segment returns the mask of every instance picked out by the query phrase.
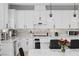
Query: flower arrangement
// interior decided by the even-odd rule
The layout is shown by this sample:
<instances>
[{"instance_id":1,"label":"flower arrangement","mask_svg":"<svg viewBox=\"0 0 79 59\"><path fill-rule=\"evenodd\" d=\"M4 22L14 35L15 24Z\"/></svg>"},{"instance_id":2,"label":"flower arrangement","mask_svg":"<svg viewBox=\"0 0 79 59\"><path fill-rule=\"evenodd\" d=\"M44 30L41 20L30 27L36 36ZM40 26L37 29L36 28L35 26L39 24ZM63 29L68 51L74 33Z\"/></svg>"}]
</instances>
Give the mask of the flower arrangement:
<instances>
[{"instance_id":1,"label":"flower arrangement","mask_svg":"<svg viewBox=\"0 0 79 59\"><path fill-rule=\"evenodd\" d=\"M66 39L62 38L58 41L58 43L61 47L61 51L64 52L65 52L65 48L69 46L70 42Z\"/></svg>"}]
</instances>

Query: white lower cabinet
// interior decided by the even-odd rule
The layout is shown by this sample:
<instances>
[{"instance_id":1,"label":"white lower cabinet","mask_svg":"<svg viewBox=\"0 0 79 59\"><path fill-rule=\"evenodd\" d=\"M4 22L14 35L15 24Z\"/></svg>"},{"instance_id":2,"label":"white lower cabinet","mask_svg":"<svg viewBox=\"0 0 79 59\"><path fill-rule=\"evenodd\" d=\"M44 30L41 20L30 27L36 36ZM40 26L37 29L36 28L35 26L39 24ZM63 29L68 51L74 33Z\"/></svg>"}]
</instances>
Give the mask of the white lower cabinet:
<instances>
[{"instance_id":1,"label":"white lower cabinet","mask_svg":"<svg viewBox=\"0 0 79 59\"><path fill-rule=\"evenodd\" d=\"M1 45L1 56L13 56L14 54L13 47L13 43L11 42L7 43L9 42L2 42Z\"/></svg>"}]
</instances>

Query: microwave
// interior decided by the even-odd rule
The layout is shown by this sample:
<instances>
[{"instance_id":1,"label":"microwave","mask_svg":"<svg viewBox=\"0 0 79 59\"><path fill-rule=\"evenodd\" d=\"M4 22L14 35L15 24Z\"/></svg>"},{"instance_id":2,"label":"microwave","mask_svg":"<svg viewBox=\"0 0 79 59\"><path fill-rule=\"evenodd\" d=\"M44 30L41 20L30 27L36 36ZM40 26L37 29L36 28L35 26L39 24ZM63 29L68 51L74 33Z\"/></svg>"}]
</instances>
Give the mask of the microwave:
<instances>
[{"instance_id":1,"label":"microwave","mask_svg":"<svg viewBox=\"0 0 79 59\"><path fill-rule=\"evenodd\" d=\"M79 33L79 31L69 31L69 35L78 35Z\"/></svg>"}]
</instances>

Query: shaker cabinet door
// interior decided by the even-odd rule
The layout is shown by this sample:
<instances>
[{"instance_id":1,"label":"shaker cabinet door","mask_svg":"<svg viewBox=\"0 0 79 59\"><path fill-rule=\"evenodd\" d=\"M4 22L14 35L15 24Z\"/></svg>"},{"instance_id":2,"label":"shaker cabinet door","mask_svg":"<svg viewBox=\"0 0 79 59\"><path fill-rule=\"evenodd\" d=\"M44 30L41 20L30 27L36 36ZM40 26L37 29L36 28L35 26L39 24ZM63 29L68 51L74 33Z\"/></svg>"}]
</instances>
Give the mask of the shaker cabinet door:
<instances>
[{"instance_id":1,"label":"shaker cabinet door","mask_svg":"<svg viewBox=\"0 0 79 59\"><path fill-rule=\"evenodd\" d=\"M6 26L8 23L8 4L6 3L0 3L0 29L6 28Z\"/></svg>"},{"instance_id":2,"label":"shaker cabinet door","mask_svg":"<svg viewBox=\"0 0 79 59\"><path fill-rule=\"evenodd\" d=\"M70 13L72 12L66 11L56 11L55 14L54 18L55 22L55 28L68 29L69 28L69 24L71 19L71 14Z\"/></svg>"},{"instance_id":3,"label":"shaker cabinet door","mask_svg":"<svg viewBox=\"0 0 79 59\"><path fill-rule=\"evenodd\" d=\"M23 29L24 27L24 11L17 10L16 13L16 28L19 29Z\"/></svg>"}]
</instances>

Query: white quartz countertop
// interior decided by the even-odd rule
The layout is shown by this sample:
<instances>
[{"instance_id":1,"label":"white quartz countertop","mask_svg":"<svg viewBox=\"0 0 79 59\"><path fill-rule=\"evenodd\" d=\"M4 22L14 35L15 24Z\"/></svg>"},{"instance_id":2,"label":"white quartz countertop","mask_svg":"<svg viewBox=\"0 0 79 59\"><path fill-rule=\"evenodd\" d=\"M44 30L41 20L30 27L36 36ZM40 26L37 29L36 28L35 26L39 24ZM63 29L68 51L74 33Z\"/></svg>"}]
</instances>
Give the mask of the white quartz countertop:
<instances>
[{"instance_id":1,"label":"white quartz countertop","mask_svg":"<svg viewBox=\"0 0 79 59\"><path fill-rule=\"evenodd\" d=\"M28 55L31 56L79 56L79 49L66 49L66 52L64 53L60 51L62 50L58 49L34 49L30 50Z\"/></svg>"}]
</instances>

